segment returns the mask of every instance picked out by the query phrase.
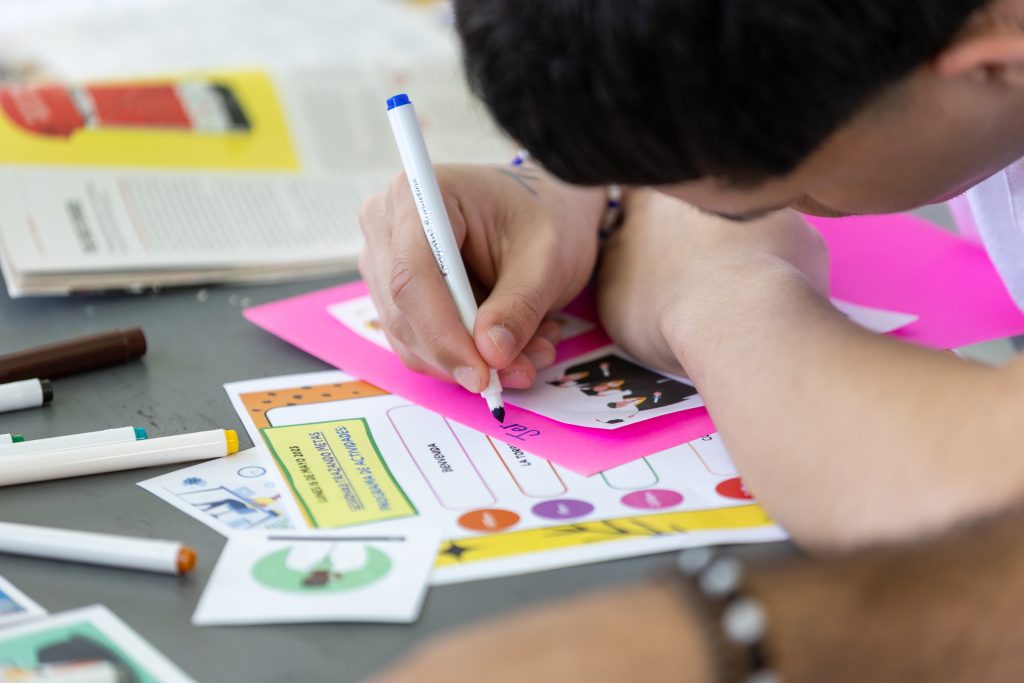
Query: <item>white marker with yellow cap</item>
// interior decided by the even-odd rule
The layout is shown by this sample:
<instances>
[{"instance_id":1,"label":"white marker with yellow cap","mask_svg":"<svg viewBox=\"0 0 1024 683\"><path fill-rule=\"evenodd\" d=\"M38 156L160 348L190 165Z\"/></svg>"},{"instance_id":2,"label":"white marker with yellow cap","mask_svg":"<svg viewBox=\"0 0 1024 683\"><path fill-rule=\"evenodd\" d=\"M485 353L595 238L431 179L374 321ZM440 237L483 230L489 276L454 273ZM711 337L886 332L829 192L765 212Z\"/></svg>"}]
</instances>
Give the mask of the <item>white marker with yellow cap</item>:
<instances>
[{"instance_id":1,"label":"white marker with yellow cap","mask_svg":"<svg viewBox=\"0 0 1024 683\"><path fill-rule=\"evenodd\" d=\"M183 463L222 457L236 453L238 449L238 436L234 430L215 429L201 432L136 441L88 446L47 452L5 455L0 466L0 487L21 484L149 467Z\"/></svg>"}]
</instances>

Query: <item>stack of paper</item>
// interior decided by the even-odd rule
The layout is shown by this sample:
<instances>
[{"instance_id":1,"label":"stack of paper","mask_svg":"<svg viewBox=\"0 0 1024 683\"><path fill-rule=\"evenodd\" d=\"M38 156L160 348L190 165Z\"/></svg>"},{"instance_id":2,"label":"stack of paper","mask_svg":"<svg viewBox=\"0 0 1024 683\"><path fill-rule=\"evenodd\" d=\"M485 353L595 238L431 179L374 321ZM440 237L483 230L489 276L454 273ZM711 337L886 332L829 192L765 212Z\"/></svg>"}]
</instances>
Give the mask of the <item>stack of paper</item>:
<instances>
[{"instance_id":1,"label":"stack of paper","mask_svg":"<svg viewBox=\"0 0 1024 683\"><path fill-rule=\"evenodd\" d=\"M307 620L408 620L422 598L422 585L469 581L717 543L760 542L783 539L785 535L751 499L716 434L644 458L625 461L595 477L577 474L586 457L559 458L567 467L461 425L343 373L334 371L231 383L225 388L257 447L233 457L204 463L145 481L139 485L231 539L194 619L201 624ZM364 584L351 579L367 571L382 552L393 569ZM257 567L272 567L277 580L260 580ZM361 602L379 589L391 598ZM318 595L323 598L316 608L304 607Z\"/></svg>"}]
</instances>

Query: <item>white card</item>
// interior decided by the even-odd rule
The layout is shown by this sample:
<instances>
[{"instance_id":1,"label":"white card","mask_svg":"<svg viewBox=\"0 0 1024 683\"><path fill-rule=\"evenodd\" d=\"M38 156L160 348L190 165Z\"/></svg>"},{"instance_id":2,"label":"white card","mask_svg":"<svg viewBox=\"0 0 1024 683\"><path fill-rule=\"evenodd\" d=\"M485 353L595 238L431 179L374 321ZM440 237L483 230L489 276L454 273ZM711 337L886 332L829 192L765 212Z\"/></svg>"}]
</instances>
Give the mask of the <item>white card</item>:
<instances>
[{"instance_id":1,"label":"white card","mask_svg":"<svg viewBox=\"0 0 1024 683\"><path fill-rule=\"evenodd\" d=\"M694 387L686 381L648 369L630 359L615 346L607 346L540 371L535 386L526 390L505 390L505 401L564 423L598 429L616 429L654 418L702 406L703 402Z\"/></svg>"},{"instance_id":2,"label":"white card","mask_svg":"<svg viewBox=\"0 0 1024 683\"><path fill-rule=\"evenodd\" d=\"M235 535L231 537L210 579L193 617L193 623L198 626L285 623L340 622L385 622L408 623L416 620L421 610L440 543L439 527L415 523L397 522L376 524L359 530L289 531Z\"/></svg>"},{"instance_id":3,"label":"white card","mask_svg":"<svg viewBox=\"0 0 1024 683\"><path fill-rule=\"evenodd\" d=\"M137 483L143 488L223 535L260 529L290 529L304 524L295 524L281 497L289 494L273 461L260 449L252 448L229 457L214 459Z\"/></svg>"},{"instance_id":4,"label":"white card","mask_svg":"<svg viewBox=\"0 0 1024 683\"><path fill-rule=\"evenodd\" d=\"M387 350L391 350L390 345L380 326L379 317L370 297L366 296L334 304L328 307L328 312L338 321L367 340Z\"/></svg>"},{"instance_id":5,"label":"white card","mask_svg":"<svg viewBox=\"0 0 1024 683\"><path fill-rule=\"evenodd\" d=\"M379 317L370 297L366 296L330 305L327 310L336 320L367 340L383 348L392 350L380 326ZM596 325L588 320L563 312L557 312L546 317L560 325L560 340L564 341L595 329Z\"/></svg>"},{"instance_id":6,"label":"white card","mask_svg":"<svg viewBox=\"0 0 1024 683\"><path fill-rule=\"evenodd\" d=\"M871 331L882 334L895 331L911 324L919 319L918 315L875 308L854 303L839 299L831 299L834 306L848 317L853 322Z\"/></svg>"},{"instance_id":7,"label":"white card","mask_svg":"<svg viewBox=\"0 0 1024 683\"><path fill-rule=\"evenodd\" d=\"M0 576L0 627L8 626L15 623L19 623L37 617L46 615L46 610L18 589L6 579Z\"/></svg>"},{"instance_id":8,"label":"white card","mask_svg":"<svg viewBox=\"0 0 1024 683\"><path fill-rule=\"evenodd\" d=\"M121 675L119 680L155 681L162 683L194 683L194 681L104 606L99 605L62 613L0 630L0 681L13 681L28 678L32 672L49 665L70 661L97 660L109 662Z\"/></svg>"}]
</instances>

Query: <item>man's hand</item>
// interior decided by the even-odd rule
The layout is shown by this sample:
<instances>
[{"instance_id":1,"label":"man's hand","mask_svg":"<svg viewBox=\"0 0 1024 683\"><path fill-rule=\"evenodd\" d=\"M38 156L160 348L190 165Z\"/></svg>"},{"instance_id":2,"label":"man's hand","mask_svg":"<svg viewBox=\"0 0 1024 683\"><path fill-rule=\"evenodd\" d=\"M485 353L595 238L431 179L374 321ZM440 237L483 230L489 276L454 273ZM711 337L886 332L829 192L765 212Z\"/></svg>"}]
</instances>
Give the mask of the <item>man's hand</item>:
<instances>
[{"instance_id":1,"label":"man's hand","mask_svg":"<svg viewBox=\"0 0 1024 683\"><path fill-rule=\"evenodd\" d=\"M743 288L769 287L774 272L780 269L801 271L814 288L823 294L828 292L828 262L826 248L820 236L793 212L785 211L751 223L739 223L709 216L679 201L652 190L639 190L629 194L624 227L606 244L599 276L599 302L602 322L613 339L640 360L676 375L684 372L667 339L666 329L689 317L687 308L704 306L706 300L722 300L720 288L732 284L741 296ZM716 288L715 297L701 296L710 287ZM749 278L729 277L729 273L749 275Z\"/></svg>"},{"instance_id":2,"label":"man's hand","mask_svg":"<svg viewBox=\"0 0 1024 683\"><path fill-rule=\"evenodd\" d=\"M537 369L553 364L560 328L544 316L570 302L589 280L596 259L597 227L603 207L603 192L573 188L532 167L505 168L482 166L453 165L437 167L438 180L470 278L484 297L472 336L463 328L428 245L404 175L398 175L387 190L365 201L359 220L367 241L358 267L369 288L389 342L408 367L456 382L476 393L486 386L489 368L498 369L504 387L523 388L532 385Z\"/></svg>"},{"instance_id":3,"label":"man's hand","mask_svg":"<svg viewBox=\"0 0 1024 683\"><path fill-rule=\"evenodd\" d=\"M512 616L480 624L428 644L376 679L374 683L472 683L570 682L611 683L640 680L650 683L701 683L712 680L712 665L702 626L677 593L664 585L649 583L630 586L613 586L600 593L529 609Z\"/></svg>"}]
</instances>

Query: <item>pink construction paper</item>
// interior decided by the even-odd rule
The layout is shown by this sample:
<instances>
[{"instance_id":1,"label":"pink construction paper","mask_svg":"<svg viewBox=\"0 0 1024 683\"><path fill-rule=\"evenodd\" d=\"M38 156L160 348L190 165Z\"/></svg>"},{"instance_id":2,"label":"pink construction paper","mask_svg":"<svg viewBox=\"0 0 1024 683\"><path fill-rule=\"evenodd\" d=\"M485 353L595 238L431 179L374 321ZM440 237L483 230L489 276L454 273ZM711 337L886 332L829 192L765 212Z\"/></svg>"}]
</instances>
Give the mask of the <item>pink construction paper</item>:
<instances>
[{"instance_id":1,"label":"pink construction paper","mask_svg":"<svg viewBox=\"0 0 1024 683\"><path fill-rule=\"evenodd\" d=\"M830 250L832 295L855 303L920 315L920 319L891 335L917 344L939 349L950 349L990 340L1024 334L1024 316L1014 303L983 247L914 216L900 215L811 220L825 238Z\"/></svg>"},{"instance_id":2,"label":"pink construction paper","mask_svg":"<svg viewBox=\"0 0 1024 683\"><path fill-rule=\"evenodd\" d=\"M326 311L329 305L367 294L364 284L357 282L246 309L245 318L301 349L368 382L497 439L587 476L716 431L703 407L612 430L599 430L567 425L509 404L504 424L495 423L480 397L467 393L459 387L408 371L395 355L349 330ZM860 304L917 314L920 320L893 334L909 341L937 348L949 348L1024 333L1024 316L1013 303L982 248L958 238L910 215L813 220L831 247L833 295ZM597 329L559 345L559 360L571 358L608 343L605 334ZM585 302L575 305L571 313L594 319Z\"/></svg>"}]
</instances>

